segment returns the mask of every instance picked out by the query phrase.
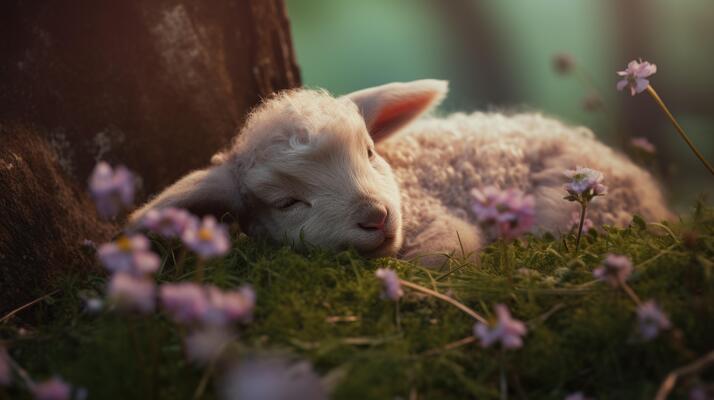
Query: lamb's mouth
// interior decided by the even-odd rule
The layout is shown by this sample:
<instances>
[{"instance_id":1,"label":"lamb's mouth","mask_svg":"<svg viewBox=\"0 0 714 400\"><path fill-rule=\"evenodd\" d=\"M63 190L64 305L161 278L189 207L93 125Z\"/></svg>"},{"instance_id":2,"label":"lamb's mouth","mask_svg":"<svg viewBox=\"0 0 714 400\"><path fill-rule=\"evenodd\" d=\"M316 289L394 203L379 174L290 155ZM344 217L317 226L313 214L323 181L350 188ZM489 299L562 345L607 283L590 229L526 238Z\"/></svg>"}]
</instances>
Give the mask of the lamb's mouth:
<instances>
[{"instance_id":1,"label":"lamb's mouth","mask_svg":"<svg viewBox=\"0 0 714 400\"><path fill-rule=\"evenodd\" d=\"M378 246L371 250L364 253L366 257L374 258L388 256L395 256L398 250L394 245L397 240L396 234L391 234L389 235L385 235L384 240Z\"/></svg>"}]
</instances>

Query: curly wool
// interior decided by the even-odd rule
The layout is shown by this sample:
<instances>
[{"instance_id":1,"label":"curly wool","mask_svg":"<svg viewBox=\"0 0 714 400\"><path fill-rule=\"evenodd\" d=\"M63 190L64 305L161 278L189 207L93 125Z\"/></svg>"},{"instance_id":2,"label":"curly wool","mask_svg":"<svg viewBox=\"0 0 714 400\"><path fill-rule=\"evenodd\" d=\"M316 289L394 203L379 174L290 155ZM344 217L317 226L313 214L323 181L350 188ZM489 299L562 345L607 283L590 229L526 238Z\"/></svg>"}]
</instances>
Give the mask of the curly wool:
<instances>
[{"instance_id":1,"label":"curly wool","mask_svg":"<svg viewBox=\"0 0 714 400\"><path fill-rule=\"evenodd\" d=\"M570 228L570 215L579 205L564 200L564 171L582 165L603 172L609 193L594 200L589 207L588 217L594 224L627 225L635 214L651 221L659 221L671 218L660 189L651 175L631 162L626 157L597 141L592 131L583 127L572 127L537 113L509 115L477 112L472 114L457 113L445 118L426 117L412 124L403 131L378 145L379 152L390 164L400 185L405 235L404 254L420 249L439 246L430 243L448 241L466 241L466 247L475 250L487 239L477 226L476 219L470 210L472 189L493 185L503 188L516 188L535 196L536 208L536 231L567 232ZM460 238L440 238L438 224L453 223L460 234ZM471 232L475 236L463 238L464 232ZM454 218L444 220L444 214Z\"/></svg>"}]
</instances>

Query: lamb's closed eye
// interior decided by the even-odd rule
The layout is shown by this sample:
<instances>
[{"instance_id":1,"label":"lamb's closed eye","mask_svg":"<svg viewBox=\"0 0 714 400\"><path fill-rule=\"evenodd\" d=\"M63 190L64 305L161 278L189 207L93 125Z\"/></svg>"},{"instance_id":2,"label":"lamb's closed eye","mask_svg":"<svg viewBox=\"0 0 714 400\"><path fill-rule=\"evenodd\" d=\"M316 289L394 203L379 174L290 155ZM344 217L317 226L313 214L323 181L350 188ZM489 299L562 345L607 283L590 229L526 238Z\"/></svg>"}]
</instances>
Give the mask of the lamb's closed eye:
<instances>
[{"instance_id":1,"label":"lamb's closed eye","mask_svg":"<svg viewBox=\"0 0 714 400\"><path fill-rule=\"evenodd\" d=\"M301 205L308 205L308 203L295 198L294 198L289 197L278 200L279 201L273 203L273 207L282 210L287 210L294 207L294 206Z\"/></svg>"}]
</instances>

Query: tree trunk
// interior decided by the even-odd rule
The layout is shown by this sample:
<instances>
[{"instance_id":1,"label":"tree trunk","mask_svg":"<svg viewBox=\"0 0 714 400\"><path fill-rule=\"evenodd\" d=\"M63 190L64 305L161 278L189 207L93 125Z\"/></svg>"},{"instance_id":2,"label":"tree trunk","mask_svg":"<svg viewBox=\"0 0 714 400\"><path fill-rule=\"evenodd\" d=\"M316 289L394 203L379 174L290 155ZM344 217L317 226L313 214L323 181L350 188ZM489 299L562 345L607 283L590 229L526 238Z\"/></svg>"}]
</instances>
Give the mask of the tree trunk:
<instances>
[{"instance_id":1,"label":"tree trunk","mask_svg":"<svg viewBox=\"0 0 714 400\"><path fill-rule=\"evenodd\" d=\"M170 0L143 1L69 0L47 2L7 0L0 7L0 94L0 121L32 123L45 129L48 137L61 152L63 167L80 182L84 182L98 158L125 164L142 175L145 193L152 193L170 183L189 170L205 165L215 151L227 144L248 110L262 98L278 90L298 86L300 80L292 48L288 22L282 0L234 0L212 1Z\"/></svg>"},{"instance_id":2,"label":"tree trunk","mask_svg":"<svg viewBox=\"0 0 714 400\"><path fill-rule=\"evenodd\" d=\"M10 310L59 287L63 276L93 273L98 275L103 273L94 258L94 243L100 243L110 238L117 229L114 224L98 220L92 204L80 186L71 181L57 162L56 154L47 141L28 128L0 124L0 134L2 138L2 149L0 153L0 317Z\"/></svg>"},{"instance_id":3,"label":"tree trunk","mask_svg":"<svg viewBox=\"0 0 714 400\"><path fill-rule=\"evenodd\" d=\"M48 2L8 0L0 4L0 128L0 222L0 312L51 289L54 277L60 272L88 262L80 257L73 262L71 254L79 254L82 239L106 240L108 225L98 222L84 192L88 176L98 159L125 165L142 177L141 197L156 192L190 170L207 165L212 154L228 144L247 113L258 101L276 91L300 85L300 78L293 51L284 0L225 0L221 1L161 0L152 1L62 0ZM20 126L33 126L32 132ZM54 257L64 252L70 256Z\"/></svg>"}]
</instances>

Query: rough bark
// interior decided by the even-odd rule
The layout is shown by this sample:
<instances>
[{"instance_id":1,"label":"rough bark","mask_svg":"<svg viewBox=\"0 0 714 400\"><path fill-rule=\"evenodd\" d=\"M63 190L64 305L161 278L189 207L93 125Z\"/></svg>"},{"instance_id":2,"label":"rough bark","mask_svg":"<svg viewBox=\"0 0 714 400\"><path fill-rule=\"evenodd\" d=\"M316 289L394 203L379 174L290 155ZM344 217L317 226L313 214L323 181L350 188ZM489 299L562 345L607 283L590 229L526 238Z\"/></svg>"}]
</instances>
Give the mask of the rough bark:
<instances>
[{"instance_id":1,"label":"rough bark","mask_svg":"<svg viewBox=\"0 0 714 400\"><path fill-rule=\"evenodd\" d=\"M0 74L0 121L29 123L42 128L59 151L64 168L78 181L85 181L98 158L123 163L142 175L145 194L155 192L189 170L207 164L212 154L227 144L248 110L262 98L275 91L299 85L299 76L290 39L289 26L282 0L235 0L213 1L169 0L146 1L66 0L47 2L9 0L0 5Z\"/></svg>"},{"instance_id":2,"label":"rough bark","mask_svg":"<svg viewBox=\"0 0 714 400\"><path fill-rule=\"evenodd\" d=\"M50 144L30 129L0 125L0 133L3 139L3 148L0 154L0 245L0 316L14 307L36 298L57 287L59 277L68 274L101 273L94 259L94 252L87 240L98 243L109 239L117 227L112 224L99 221L91 203L83 189L64 173Z\"/></svg>"},{"instance_id":3,"label":"rough bark","mask_svg":"<svg viewBox=\"0 0 714 400\"><path fill-rule=\"evenodd\" d=\"M0 4L0 122L0 302L0 311L10 309L54 288L57 276L71 270L85 271L97 263L80 248L83 239L105 240L119 228L98 221L83 189L93 167L99 159L126 165L144 180L140 197L156 192L190 170L207 165L212 154L226 145L252 106L275 91L300 85L300 78L293 51L283 0L226 0L220 1L174 0L141 1L76 0L38 1L7 0ZM18 126L33 126L32 131Z\"/></svg>"}]
</instances>

